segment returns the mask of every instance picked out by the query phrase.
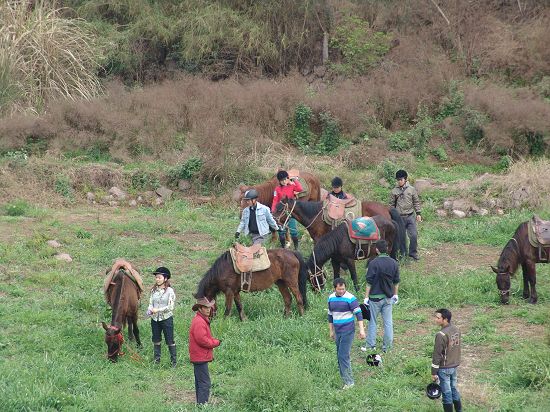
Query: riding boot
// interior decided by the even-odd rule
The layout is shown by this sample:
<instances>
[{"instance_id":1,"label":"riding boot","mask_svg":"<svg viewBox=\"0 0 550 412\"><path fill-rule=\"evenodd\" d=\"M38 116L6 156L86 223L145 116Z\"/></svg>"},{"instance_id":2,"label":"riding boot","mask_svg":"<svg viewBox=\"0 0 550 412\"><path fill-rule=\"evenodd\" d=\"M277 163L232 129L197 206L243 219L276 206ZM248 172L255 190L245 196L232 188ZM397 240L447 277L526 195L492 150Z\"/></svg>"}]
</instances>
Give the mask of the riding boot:
<instances>
[{"instance_id":1,"label":"riding boot","mask_svg":"<svg viewBox=\"0 0 550 412\"><path fill-rule=\"evenodd\" d=\"M285 232L279 232L279 239L281 247L281 248L285 248L286 240L285 236Z\"/></svg>"},{"instance_id":2,"label":"riding boot","mask_svg":"<svg viewBox=\"0 0 550 412\"><path fill-rule=\"evenodd\" d=\"M299 238L297 237L292 237L292 240L294 247L295 250L298 250L299 240Z\"/></svg>"},{"instance_id":3,"label":"riding boot","mask_svg":"<svg viewBox=\"0 0 550 412\"><path fill-rule=\"evenodd\" d=\"M155 364L159 364L160 363L161 353L161 345L159 344L154 344L153 349L154 347L154 362Z\"/></svg>"},{"instance_id":4,"label":"riding boot","mask_svg":"<svg viewBox=\"0 0 550 412\"><path fill-rule=\"evenodd\" d=\"M442 404L443 406L443 411L446 412L453 412L453 405L452 403L450 404Z\"/></svg>"},{"instance_id":5,"label":"riding boot","mask_svg":"<svg viewBox=\"0 0 550 412\"><path fill-rule=\"evenodd\" d=\"M170 354L171 363L172 367L176 367L177 365L176 346L174 345L170 345L172 346L168 346Z\"/></svg>"},{"instance_id":6,"label":"riding boot","mask_svg":"<svg viewBox=\"0 0 550 412\"><path fill-rule=\"evenodd\" d=\"M457 400L459 401L453 401L455 412L462 412L462 409L461 400Z\"/></svg>"}]
</instances>

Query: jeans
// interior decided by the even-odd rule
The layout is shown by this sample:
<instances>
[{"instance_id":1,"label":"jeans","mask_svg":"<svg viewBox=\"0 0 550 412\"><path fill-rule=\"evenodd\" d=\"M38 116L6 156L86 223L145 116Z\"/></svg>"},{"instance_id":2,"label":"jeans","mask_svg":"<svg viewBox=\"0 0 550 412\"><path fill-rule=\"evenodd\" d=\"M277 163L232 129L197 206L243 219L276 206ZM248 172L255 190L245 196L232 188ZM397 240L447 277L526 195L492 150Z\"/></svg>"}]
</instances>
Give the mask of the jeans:
<instances>
[{"instance_id":1,"label":"jeans","mask_svg":"<svg viewBox=\"0 0 550 412\"><path fill-rule=\"evenodd\" d=\"M152 336L152 342L160 344L162 338L161 333L162 332L164 333L165 341L167 345L174 345L174 338L173 329L174 331L173 322L173 317L160 321L156 321L151 318Z\"/></svg>"},{"instance_id":2,"label":"jeans","mask_svg":"<svg viewBox=\"0 0 550 412\"><path fill-rule=\"evenodd\" d=\"M204 404L208 402L210 392L211 384L208 368L208 362L202 362L200 363L193 363L194 369L195 386L196 396L196 404Z\"/></svg>"},{"instance_id":3,"label":"jeans","mask_svg":"<svg viewBox=\"0 0 550 412\"><path fill-rule=\"evenodd\" d=\"M252 236L252 241L253 245L258 244L258 243L262 244L269 238L269 234L263 235L263 236L257 233L250 233L251 238Z\"/></svg>"},{"instance_id":4,"label":"jeans","mask_svg":"<svg viewBox=\"0 0 550 412\"><path fill-rule=\"evenodd\" d=\"M385 298L377 302L369 300L370 316L370 320L368 326L368 332L366 340L366 346L372 348L376 347L376 332L377 326L376 321L378 316L381 312L384 327L383 348L384 351L391 349L393 338L392 304L391 302L391 298Z\"/></svg>"},{"instance_id":5,"label":"jeans","mask_svg":"<svg viewBox=\"0 0 550 412\"><path fill-rule=\"evenodd\" d=\"M297 223L296 219L295 219L291 217L288 221L287 225L290 232L291 237L298 237L299 233L298 232ZM285 232L286 231L279 231L279 237L284 236Z\"/></svg>"},{"instance_id":6,"label":"jeans","mask_svg":"<svg viewBox=\"0 0 550 412\"><path fill-rule=\"evenodd\" d=\"M457 388L457 368L439 368L438 375L440 380L440 384L442 392L442 404L452 404L453 402L460 401L460 395Z\"/></svg>"},{"instance_id":7,"label":"jeans","mask_svg":"<svg viewBox=\"0 0 550 412\"><path fill-rule=\"evenodd\" d=\"M348 331L350 332L339 333L335 332L335 339L337 351L337 355L339 371L344 384L349 385L354 383L351 366L350 351L351 351L352 343L354 338L355 330Z\"/></svg>"},{"instance_id":8,"label":"jeans","mask_svg":"<svg viewBox=\"0 0 550 412\"><path fill-rule=\"evenodd\" d=\"M405 228L409 238L409 242L408 255L416 258L418 257L417 244L417 236L416 216L414 213L409 216L402 216L405 224Z\"/></svg>"}]
</instances>

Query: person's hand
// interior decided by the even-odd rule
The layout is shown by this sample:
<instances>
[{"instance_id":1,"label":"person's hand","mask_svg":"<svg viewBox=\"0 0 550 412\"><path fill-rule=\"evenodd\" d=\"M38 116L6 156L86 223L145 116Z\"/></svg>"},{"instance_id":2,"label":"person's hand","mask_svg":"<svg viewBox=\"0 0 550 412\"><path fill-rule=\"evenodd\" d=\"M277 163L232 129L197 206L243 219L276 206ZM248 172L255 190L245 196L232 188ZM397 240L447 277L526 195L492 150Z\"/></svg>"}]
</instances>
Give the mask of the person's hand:
<instances>
[{"instance_id":1,"label":"person's hand","mask_svg":"<svg viewBox=\"0 0 550 412\"><path fill-rule=\"evenodd\" d=\"M335 338L335 336L334 331L331 330L329 334L330 338L334 340Z\"/></svg>"},{"instance_id":2,"label":"person's hand","mask_svg":"<svg viewBox=\"0 0 550 412\"><path fill-rule=\"evenodd\" d=\"M363 302L365 305L369 305L369 299L370 298L366 297Z\"/></svg>"},{"instance_id":3,"label":"person's hand","mask_svg":"<svg viewBox=\"0 0 550 412\"><path fill-rule=\"evenodd\" d=\"M364 339L366 338L366 334L364 330L361 331L361 329L359 333L359 337L360 339Z\"/></svg>"},{"instance_id":4,"label":"person's hand","mask_svg":"<svg viewBox=\"0 0 550 412\"><path fill-rule=\"evenodd\" d=\"M152 308L151 310L152 314L155 314L159 311L158 308Z\"/></svg>"},{"instance_id":5,"label":"person's hand","mask_svg":"<svg viewBox=\"0 0 550 412\"><path fill-rule=\"evenodd\" d=\"M438 375L432 375L432 381L434 382L438 382L439 380L439 379Z\"/></svg>"},{"instance_id":6,"label":"person's hand","mask_svg":"<svg viewBox=\"0 0 550 412\"><path fill-rule=\"evenodd\" d=\"M391 299L392 299L392 303L395 304L397 304L399 300L397 293L396 295L393 295Z\"/></svg>"},{"instance_id":7,"label":"person's hand","mask_svg":"<svg viewBox=\"0 0 550 412\"><path fill-rule=\"evenodd\" d=\"M238 233L237 231L235 234L235 239L238 239L240 235L239 231Z\"/></svg>"},{"instance_id":8,"label":"person's hand","mask_svg":"<svg viewBox=\"0 0 550 412\"><path fill-rule=\"evenodd\" d=\"M416 220L417 222L421 222L422 220L422 216L417 214L416 216Z\"/></svg>"}]
</instances>

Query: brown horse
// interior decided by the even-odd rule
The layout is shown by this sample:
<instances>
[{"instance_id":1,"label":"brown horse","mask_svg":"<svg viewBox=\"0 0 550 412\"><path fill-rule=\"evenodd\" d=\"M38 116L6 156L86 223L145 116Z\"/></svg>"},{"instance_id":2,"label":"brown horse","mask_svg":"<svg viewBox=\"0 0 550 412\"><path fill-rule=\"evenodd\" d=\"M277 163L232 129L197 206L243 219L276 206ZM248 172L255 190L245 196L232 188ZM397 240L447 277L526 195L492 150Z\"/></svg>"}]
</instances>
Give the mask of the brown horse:
<instances>
[{"instance_id":1,"label":"brown horse","mask_svg":"<svg viewBox=\"0 0 550 412\"><path fill-rule=\"evenodd\" d=\"M292 300L290 291L295 297L300 315L303 315L307 302L306 290L308 273L304 260L298 252L285 249L271 249L267 251L271 264L268 269L252 273L250 292L265 290L275 283L284 299L284 315L289 317ZM246 319L240 297L241 285L241 275L235 272L231 256L228 250L218 258L200 281L195 296L196 298L205 297L210 300L215 298L217 294L221 292L225 294L225 317L230 314L233 300L235 301L240 320Z\"/></svg>"},{"instance_id":2,"label":"brown horse","mask_svg":"<svg viewBox=\"0 0 550 412\"><path fill-rule=\"evenodd\" d=\"M517 228L513 236L506 244L500 255L496 268L491 266L492 270L497 274L496 281L500 296L501 303L509 304L511 277L516 271L521 264L523 275L523 299L529 299L529 303L536 304L538 299L536 288L536 263L548 263L548 248L545 256L540 256L538 248L531 245L529 241L528 235L529 226L528 222L523 222Z\"/></svg>"},{"instance_id":3,"label":"brown horse","mask_svg":"<svg viewBox=\"0 0 550 412\"><path fill-rule=\"evenodd\" d=\"M130 341L135 340L138 347L142 347L139 335L139 331L137 323L140 292L138 287L127 274L125 270L121 268L113 275L110 286L107 290L112 309L112 317L110 327L103 321L102 325L106 332L105 339L108 349L107 356L112 362L116 362L121 351L123 340L122 330L125 325L128 324L128 336Z\"/></svg>"},{"instance_id":4,"label":"brown horse","mask_svg":"<svg viewBox=\"0 0 550 412\"><path fill-rule=\"evenodd\" d=\"M275 219L283 226L288 216L292 216L307 229L312 239L316 242L323 236L332 231L332 226L326 223L323 218L323 202L297 202L292 199L283 199L276 207L274 215ZM397 234L395 242L398 246L392 249L391 256L396 258L398 250L404 247L404 238L405 228L403 220L395 208L389 209L381 203L368 201L363 201L361 204L362 216L373 216L377 215L393 221ZM359 292L355 263L353 259L340 259L335 256L331 258L331 262L333 269L334 278L339 278L341 263L345 263L349 269L356 292ZM381 210L385 214L376 214Z\"/></svg>"},{"instance_id":5,"label":"brown horse","mask_svg":"<svg viewBox=\"0 0 550 412\"><path fill-rule=\"evenodd\" d=\"M342 223L338 227L319 238L314 247L313 253L307 262L311 282L313 287L318 290L324 285L324 279L321 279L322 275L322 268L328 259L334 259L339 262L345 261L345 262L356 259L356 245L349 240L348 231L348 227L346 223ZM382 216L371 216L380 231L380 238L387 241L388 251L391 253L394 247L396 232L393 222ZM376 249L373 244L370 248L365 243L361 248L366 259L376 256ZM357 281L355 274L354 283Z\"/></svg>"}]
</instances>

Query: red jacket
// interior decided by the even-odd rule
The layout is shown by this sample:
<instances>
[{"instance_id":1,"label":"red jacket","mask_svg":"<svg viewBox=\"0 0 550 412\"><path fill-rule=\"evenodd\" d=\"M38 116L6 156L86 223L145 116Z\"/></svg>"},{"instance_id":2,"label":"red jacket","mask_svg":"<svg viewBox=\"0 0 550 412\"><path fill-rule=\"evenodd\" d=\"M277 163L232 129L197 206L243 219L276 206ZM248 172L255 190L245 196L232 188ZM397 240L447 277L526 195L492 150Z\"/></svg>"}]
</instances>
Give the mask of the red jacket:
<instances>
[{"instance_id":1,"label":"red jacket","mask_svg":"<svg viewBox=\"0 0 550 412\"><path fill-rule=\"evenodd\" d=\"M197 312L191 323L189 335L189 350L190 360L192 363L209 362L213 360L213 348L214 348L220 345L220 341L212 337L209 320L197 310Z\"/></svg>"},{"instance_id":2,"label":"red jacket","mask_svg":"<svg viewBox=\"0 0 550 412\"><path fill-rule=\"evenodd\" d=\"M296 197L294 192L302 192L303 188L298 180L294 181L285 186L277 185L274 191L273 201L271 209L274 213L277 203L286 197L288 198L295 199Z\"/></svg>"}]
</instances>

